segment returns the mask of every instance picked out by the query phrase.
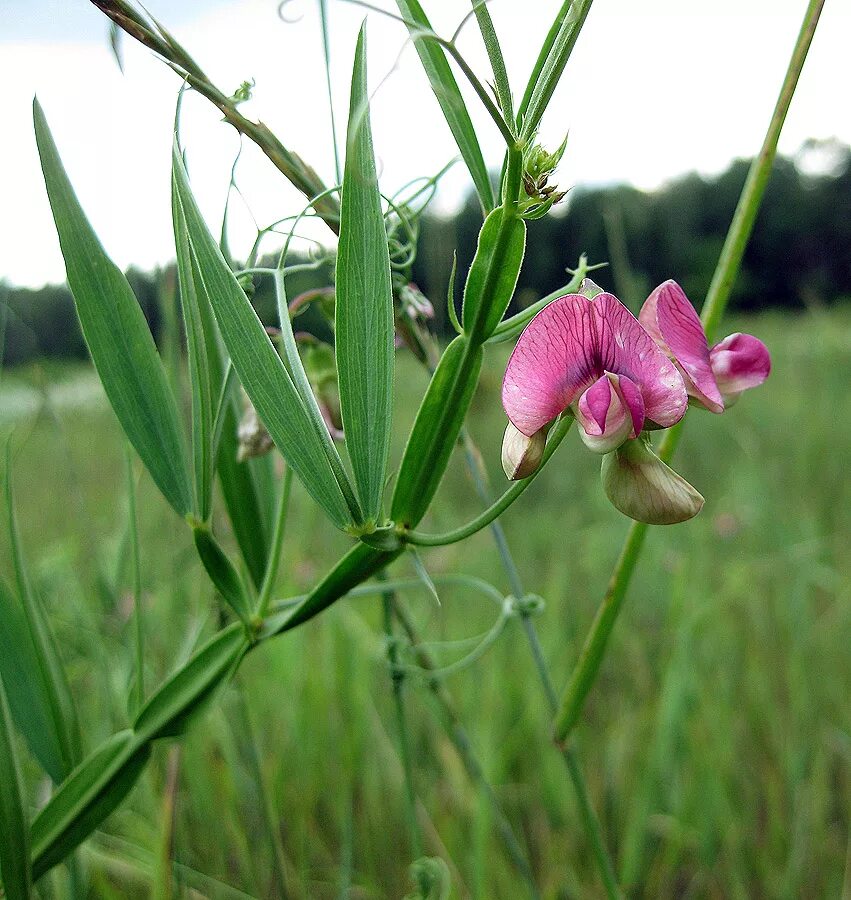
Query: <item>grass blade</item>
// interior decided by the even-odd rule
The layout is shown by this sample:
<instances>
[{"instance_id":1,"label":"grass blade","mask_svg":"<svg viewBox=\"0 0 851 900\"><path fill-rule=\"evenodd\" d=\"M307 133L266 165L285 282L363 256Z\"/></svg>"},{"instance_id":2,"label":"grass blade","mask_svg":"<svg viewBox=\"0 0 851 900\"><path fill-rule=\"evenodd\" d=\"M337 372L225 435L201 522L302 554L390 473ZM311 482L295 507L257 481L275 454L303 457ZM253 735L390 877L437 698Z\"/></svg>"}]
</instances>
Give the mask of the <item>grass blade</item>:
<instances>
[{"instance_id":1,"label":"grass blade","mask_svg":"<svg viewBox=\"0 0 851 900\"><path fill-rule=\"evenodd\" d=\"M125 432L165 498L181 516L191 509L191 482L176 403L143 313L125 277L106 254L79 204L63 166L40 105L36 99L33 106L36 138L44 177L66 267L68 282L74 298L83 333L107 396Z\"/></svg>"},{"instance_id":2,"label":"grass blade","mask_svg":"<svg viewBox=\"0 0 851 900\"><path fill-rule=\"evenodd\" d=\"M424 31L432 32L430 23L418 0L395 0L403 17L421 26L421 30L408 27L415 42L416 50L442 111L471 175L484 211L488 213L495 205L493 189L474 128L456 80L442 48L433 41L416 37Z\"/></svg>"},{"instance_id":3,"label":"grass blade","mask_svg":"<svg viewBox=\"0 0 851 900\"><path fill-rule=\"evenodd\" d=\"M494 77L494 86L496 95L505 119L510 122L514 119L512 96L504 59L499 42L487 4L487 0L472 0L474 11L490 62Z\"/></svg>"},{"instance_id":4,"label":"grass blade","mask_svg":"<svg viewBox=\"0 0 851 900\"><path fill-rule=\"evenodd\" d=\"M564 3L549 34L536 64L520 109L521 123L521 140L529 140L534 135L549 102L556 88L590 10L593 0L574 0Z\"/></svg>"},{"instance_id":5,"label":"grass blade","mask_svg":"<svg viewBox=\"0 0 851 900\"><path fill-rule=\"evenodd\" d=\"M350 456L363 512L367 523L380 524L382 500L390 441L394 368L394 341L393 308L389 253L376 171L369 114L365 46L365 26L361 27L354 62L341 208L340 232L336 270L336 356L339 375L339 391L346 443Z\"/></svg>"},{"instance_id":6,"label":"grass blade","mask_svg":"<svg viewBox=\"0 0 851 900\"><path fill-rule=\"evenodd\" d=\"M14 648L12 659L26 668L12 669L6 659L1 663L8 690L16 700L12 708L21 709L22 720L27 724L26 736L37 757L56 784L66 777L82 756L77 716L64 668L53 636L38 598L30 580L16 519L11 472L7 459L6 498L10 544L20 606L7 599L8 619L0 630L7 630ZM24 710L20 708L30 699L36 699L36 707Z\"/></svg>"},{"instance_id":7,"label":"grass blade","mask_svg":"<svg viewBox=\"0 0 851 900\"><path fill-rule=\"evenodd\" d=\"M21 779L14 746L11 716L3 686L4 679L0 678L0 828L3 838L0 842L0 875L7 900L29 900L31 885L29 850L29 829L23 806Z\"/></svg>"},{"instance_id":8,"label":"grass blade","mask_svg":"<svg viewBox=\"0 0 851 900\"><path fill-rule=\"evenodd\" d=\"M172 211L181 304L186 335L192 402L192 453L194 469L195 513L200 520L206 522L210 515L214 470L213 441L214 393L200 307L201 303L208 304L210 300L203 294L204 286L197 272L197 259L190 249L186 221L173 176L172 181Z\"/></svg>"},{"instance_id":9,"label":"grass blade","mask_svg":"<svg viewBox=\"0 0 851 900\"><path fill-rule=\"evenodd\" d=\"M328 460L321 440L283 363L274 348L260 321L223 257L218 246L208 230L192 195L183 163L175 147L173 160L177 189L186 219L190 248L196 256L201 280L210 299L225 344L244 387L276 444L308 491L338 527L345 528L353 523L353 517Z\"/></svg>"}]
</instances>

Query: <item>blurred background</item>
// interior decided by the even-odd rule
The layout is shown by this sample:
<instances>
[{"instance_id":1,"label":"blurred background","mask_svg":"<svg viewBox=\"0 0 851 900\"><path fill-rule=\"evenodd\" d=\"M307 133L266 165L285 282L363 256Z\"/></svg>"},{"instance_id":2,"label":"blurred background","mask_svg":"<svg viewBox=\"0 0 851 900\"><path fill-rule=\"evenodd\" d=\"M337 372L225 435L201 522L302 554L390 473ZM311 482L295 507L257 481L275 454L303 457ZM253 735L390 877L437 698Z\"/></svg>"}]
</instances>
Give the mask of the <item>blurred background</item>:
<instances>
[{"instance_id":1,"label":"blurred background","mask_svg":"<svg viewBox=\"0 0 851 900\"><path fill-rule=\"evenodd\" d=\"M721 418L693 411L675 465L708 499L701 516L686 525L652 531L576 742L622 881L636 897L851 897L851 478L851 304L850 8L828 0L780 145L781 149L736 286L726 330L756 333L773 352L773 376ZM123 438L87 359L41 179L31 124L31 96L37 92L81 201L111 255L127 272L176 383L184 383L168 193L172 124L179 78L129 38L112 51L107 20L85 0L5 0L0 7L0 76L6 86L0 196L0 439L9 442L20 524L34 580L59 638L90 747L127 723L126 692L132 674L130 572ZM273 897L270 802L292 897L401 897L409 888L402 780L379 609L365 599L339 604L321 619L254 654L220 702L179 747L163 747L126 807L107 821L83 851L93 897L148 896L167 837L179 892L212 897ZM581 253L608 265L595 278L636 310L653 286L673 276L700 307L752 156L760 144L806 4L801 0L695 3L597 0L539 135L548 150L570 135L556 181L567 197L548 218L532 224L515 308L563 285ZM601 897L571 791L549 740L548 716L515 623L477 666L446 679L446 689L548 897ZM261 120L332 183L334 168L317 6L312 0L150 3L150 7L226 93L254 80L244 114ZM597 461L572 435L539 480L502 520L525 587L546 600L538 623L557 685L568 678L628 526L601 494ZM489 806L470 783L424 680L412 675L407 691L415 748L415 776L428 852L448 860L458 897L515 898L519 884L497 835ZM401 25L370 12L369 57L375 141L385 192L441 170L455 148ZM142 474L139 503L150 684L158 683L215 625L212 591L199 569L189 535ZM471 260L482 217L460 163L444 177L423 227L413 279L435 306L434 329L446 333L445 297L455 250L461 274ZM187 95L182 128L194 188L214 233L218 230L239 140L205 99ZM233 255L246 256L259 227L302 209L302 199L250 144L237 165L228 228ZM487 631L499 611L486 599L446 586L438 608L424 590L408 598L419 628L445 664L463 655L462 641ZM281 596L308 589L347 546L296 485ZM493 0L489 7L502 39L513 86L519 94L558 2ZM500 381L508 349L490 352L469 423L496 492L502 490ZM354 38L366 9L330 0L333 95L338 124L345 121ZM465 571L507 589L493 540L486 534L423 555L432 573ZM482 508L459 455L425 528L452 528ZM398 361L394 460L398 460L427 378L405 350ZM496 175L501 159L499 134L470 98L485 156ZM439 32L451 35L468 7L442 1L424 4ZM479 74L488 65L473 22L458 44ZM25 783L34 809L45 797L43 775L30 760ZM292 293L330 282L329 269L301 276ZM254 300L262 318L273 322L275 301L260 286ZM0 530L1 571L11 581L6 528ZM48 888L60 897L67 888L61 871Z\"/></svg>"}]
</instances>

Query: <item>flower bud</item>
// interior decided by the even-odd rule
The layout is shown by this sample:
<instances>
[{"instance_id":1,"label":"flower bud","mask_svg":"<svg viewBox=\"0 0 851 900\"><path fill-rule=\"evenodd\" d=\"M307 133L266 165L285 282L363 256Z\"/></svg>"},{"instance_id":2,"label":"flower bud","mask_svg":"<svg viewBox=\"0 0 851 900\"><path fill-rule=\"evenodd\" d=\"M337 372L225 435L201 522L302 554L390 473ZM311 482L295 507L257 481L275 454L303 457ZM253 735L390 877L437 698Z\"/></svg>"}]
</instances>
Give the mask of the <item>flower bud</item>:
<instances>
[{"instance_id":1,"label":"flower bud","mask_svg":"<svg viewBox=\"0 0 851 900\"><path fill-rule=\"evenodd\" d=\"M704 503L704 498L684 479L664 463L652 450L648 442L643 438L628 441L617 450L604 457L601 472L601 478L607 497L618 510L633 519L649 524L675 524L692 518L699 513Z\"/></svg>"},{"instance_id":2,"label":"flower bud","mask_svg":"<svg viewBox=\"0 0 851 900\"><path fill-rule=\"evenodd\" d=\"M531 437L524 434L509 422L505 431L502 447L502 465L508 480L520 480L528 477L534 473L540 466L546 443L547 427L542 428Z\"/></svg>"},{"instance_id":3,"label":"flower bud","mask_svg":"<svg viewBox=\"0 0 851 900\"><path fill-rule=\"evenodd\" d=\"M243 462L250 458L264 455L270 451L274 445L271 437L265 426L260 420L256 410L243 389L242 393L243 407L243 415L237 430L238 441L237 462Z\"/></svg>"}]
</instances>

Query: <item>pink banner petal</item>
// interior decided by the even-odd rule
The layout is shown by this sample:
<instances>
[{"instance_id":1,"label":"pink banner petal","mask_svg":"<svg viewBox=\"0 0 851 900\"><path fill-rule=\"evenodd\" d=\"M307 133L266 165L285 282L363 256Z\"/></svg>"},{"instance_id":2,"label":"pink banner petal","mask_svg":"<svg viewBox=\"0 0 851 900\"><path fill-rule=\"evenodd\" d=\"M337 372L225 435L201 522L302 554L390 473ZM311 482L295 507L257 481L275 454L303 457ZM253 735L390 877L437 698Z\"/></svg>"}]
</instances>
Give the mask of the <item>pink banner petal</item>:
<instances>
[{"instance_id":1,"label":"pink banner petal","mask_svg":"<svg viewBox=\"0 0 851 900\"><path fill-rule=\"evenodd\" d=\"M589 300L578 294L570 294L555 300L534 317L521 336L510 358L503 381L502 400L507 416L517 429L530 437L575 401L583 391L602 374L596 363L594 328Z\"/></svg>"},{"instance_id":2,"label":"pink banner petal","mask_svg":"<svg viewBox=\"0 0 851 900\"><path fill-rule=\"evenodd\" d=\"M611 293L601 293L591 301L597 332L599 363L605 370L628 377L638 386L642 396L646 416L663 427L669 427L681 419L687 407L687 396L682 377L674 365L657 346L651 337L629 310Z\"/></svg>"}]
</instances>

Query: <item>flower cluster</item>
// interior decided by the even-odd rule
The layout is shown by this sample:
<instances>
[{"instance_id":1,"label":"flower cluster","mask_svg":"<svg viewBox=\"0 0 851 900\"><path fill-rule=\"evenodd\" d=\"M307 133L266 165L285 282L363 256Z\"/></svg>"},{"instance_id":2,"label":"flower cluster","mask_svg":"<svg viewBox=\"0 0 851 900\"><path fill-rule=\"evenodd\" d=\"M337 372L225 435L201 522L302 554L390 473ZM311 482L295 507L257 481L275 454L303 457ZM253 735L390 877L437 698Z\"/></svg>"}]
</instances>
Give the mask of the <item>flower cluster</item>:
<instances>
[{"instance_id":1,"label":"flower cluster","mask_svg":"<svg viewBox=\"0 0 851 900\"><path fill-rule=\"evenodd\" d=\"M509 479L526 478L538 468L550 424L566 410L576 418L582 440L591 450L605 455L602 472L604 488L611 502L627 516L649 523L668 524L687 520L698 513L704 502L700 494L653 453L647 432L675 425L691 403L720 414L745 390L762 383L770 372L770 356L764 344L755 337L736 332L710 349L698 315L678 284L670 279L652 291L637 318L612 294L603 291L586 279L581 292L558 298L538 313L523 332L508 363L501 396L509 421L503 444L503 466Z\"/></svg>"}]
</instances>

